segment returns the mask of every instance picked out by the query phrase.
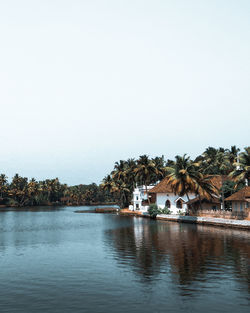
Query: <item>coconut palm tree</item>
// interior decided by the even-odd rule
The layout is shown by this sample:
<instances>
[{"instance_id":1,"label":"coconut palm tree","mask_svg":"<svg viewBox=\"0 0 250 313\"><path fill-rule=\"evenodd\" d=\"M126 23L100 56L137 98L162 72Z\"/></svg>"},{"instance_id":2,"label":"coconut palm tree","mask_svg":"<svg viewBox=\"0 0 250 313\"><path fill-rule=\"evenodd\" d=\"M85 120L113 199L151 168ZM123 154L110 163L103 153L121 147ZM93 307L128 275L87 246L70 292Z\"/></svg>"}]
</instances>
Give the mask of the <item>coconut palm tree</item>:
<instances>
[{"instance_id":1,"label":"coconut palm tree","mask_svg":"<svg viewBox=\"0 0 250 313\"><path fill-rule=\"evenodd\" d=\"M159 173L154 162L146 155L141 155L137 161L137 165L135 169L134 168L135 177L137 182L143 185L145 185L148 202L150 203L150 199L149 199L147 186L151 184L154 180L155 175L158 175Z\"/></svg>"},{"instance_id":2,"label":"coconut palm tree","mask_svg":"<svg viewBox=\"0 0 250 313\"><path fill-rule=\"evenodd\" d=\"M231 168L231 164L230 162L229 155L224 148L221 148L217 149L212 147L208 147L201 156L198 156L195 160L195 162L199 162L200 164L200 168L203 173L203 174L212 175L226 175L230 172Z\"/></svg>"},{"instance_id":3,"label":"coconut palm tree","mask_svg":"<svg viewBox=\"0 0 250 313\"><path fill-rule=\"evenodd\" d=\"M201 199L204 198L210 200L214 197L217 196L219 196L219 190L213 185L212 180L214 177L214 175L205 175L205 176L201 173L200 172L197 176L196 181L196 188L195 192L196 194L199 198L200 205L200 209L202 209L202 204Z\"/></svg>"},{"instance_id":4,"label":"coconut palm tree","mask_svg":"<svg viewBox=\"0 0 250 313\"><path fill-rule=\"evenodd\" d=\"M164 178L165 176L165 166L166 168L165 163L164 157L163 155L160 157L156 157L151 160L154 162L157 172L157 174L153 174L153 177L154 183Z\"/></svg>"},{"instance_id":5,"label":"coconut palm tree","mask_svg":"<svg viewBox=\"0 0 250 313\"><path fill-rule=\"evenodd\" d=\"M111 192L112 188L113 188L114 182L111 176L112 175L109 175L105 176L102 182L101 187L103 189L109 192Z\"/></svg>"},{"instance_id":6,"label":"coconut palm tree","mask_svg":"<svg viewBox=\"0 0 250 313\"><path fill-rule=\"evenodd\" d=\"M119 180L124 181L125 181L127 174L127 166L125 161L123 160L118 161L120 162L115 162L114 170L112 172L112 178L117 181Z\"/></svg>"},{"instance_id":7,"label":"coconut palm tree","mask_svg":"<svg viewBox=\"0 0 250 313\"><path fill-rule=\"evenodd\" d=\"M199 163L193 162L186 154L183 156L176 156L174 164L170 167L166 167L166 177L168 178L168 182L171 186L175 194L182 196L186 195L189 202L189 193L194 193L198 192L199 188L198 187L198 183L201 179L202 175L199 171Z\"/></svg>"},{"instance_id":8,"label":"coconut palm tree","mask_svg":"<svg viewBox=\"0 0 250 313\"><path fill-rule=\"evenodd\" d=\"M250 186L250 147L246 147L243 152L240 153L238 157L238 161L234 163L234 168L232 172L231 172L229 176L233 178L233 179L236 183L236 187L240 184L245 184L249 186Z\"/></svg>"},{"instance_id":9,"label":"coconut palm tree","mask_svg":"<svg viewBox=\"0 0 250 313\"><path fill-rule=\"evenodd\" d=\"M8 179L6 175L5 174L1 174L0 177L0 196L2 200L7 190L8 184Z\"/></svg>"},{"instance_id":10,"label":"coconut palm tree","mask_svg":"<svg viewBox=\"0 0 250 313\"><path fill-rule=\"evenodd\" d=\"M230 149L226 149L226 153L228 158L231 165L231 170L233 170L233 165L236 161L237 162L238 153L240 152L240 149L238 148L234 145L233 147L232 145Z\"/></svg>"}]
</instances>

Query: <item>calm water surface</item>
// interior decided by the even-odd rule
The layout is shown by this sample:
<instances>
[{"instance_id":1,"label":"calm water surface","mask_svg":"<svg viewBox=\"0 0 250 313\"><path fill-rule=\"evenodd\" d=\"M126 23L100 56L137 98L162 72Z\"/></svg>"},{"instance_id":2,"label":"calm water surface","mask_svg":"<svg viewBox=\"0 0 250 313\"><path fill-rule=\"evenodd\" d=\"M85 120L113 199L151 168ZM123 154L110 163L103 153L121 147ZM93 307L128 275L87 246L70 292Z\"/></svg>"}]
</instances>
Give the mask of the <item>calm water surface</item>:
<instances>
[{"instance_id":1,"label":"calm water surface","mask_svg":"<svg viewBox=\"0 0 250 313\"><path fill-rule=\"evenodd\" d=\"M46 312L53 313L76 312L101 313L138 312L250 312L250 232L167 222L131 217L123 217L113 214L95 214L91 213L77 214L73 212L84 208L65 207L56 210L40 209L34 211L21 209L0 212L0 312L23 312L27 313Z\"/></svg>"}]
</instances>

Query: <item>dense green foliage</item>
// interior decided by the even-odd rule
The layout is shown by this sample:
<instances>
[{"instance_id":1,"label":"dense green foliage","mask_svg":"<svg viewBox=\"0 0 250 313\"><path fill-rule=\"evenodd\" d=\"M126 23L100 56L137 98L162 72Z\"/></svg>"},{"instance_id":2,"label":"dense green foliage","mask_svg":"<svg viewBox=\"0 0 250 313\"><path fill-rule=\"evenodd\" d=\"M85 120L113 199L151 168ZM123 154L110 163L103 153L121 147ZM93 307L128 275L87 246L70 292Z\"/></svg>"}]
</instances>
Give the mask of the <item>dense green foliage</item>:
<instances>
[{"instance_id":1,"label":"dense green foliage","mask_svg":"<svg viewBox=\"0 0 250 313\"><path fill-rule=\"evenodd\" d=\"M157 215L163 212L161 212L161 211L156 204L150 204L148 211L149 214L151 218L156 218Z\"/></svg>"},{"instance_id":2,"label":"dense green foliage","mask_svg":"<svg viewBox=\"0 0 250 313\"><path fill-rule=\"evenodd\" d=\"M47 179L43 181L36 181L33 177L30 181L27 177L22 177L17 174L13 177L12 181L9 183L5 174L0 174L0 204L3 205L18 206L53 205L58 204L77 205L97 203L113 202L113 197L107 192L95 184L85 185L68 186L59 182L58 178L54 179Z\"/></svg>"},{"instance_id":3,"label":"dense green foliage","mask_svg":"<svg viewBox=\"0 0 250 313\"><path fill-rule=\"evenodd\" d=\"M229 196L238 189L242 188L246 184L250 185L250 147L245 148L242 152L235 145L229 149L208 147L203 153L192 160L187 156L176 156L174 161L169 159L165 161L163 156L161 157L150 158L146 155L140 156L138 160L132 159L116 161L113 171L103 179L102 188L112 194L121 207L125 207L129 205L131 201L132 192L136 184L148 186L156 183L165 177L169 177L169 182L175 192L181 195L188 194L188 192L193 192L200 196L208 198L215 194L221 194L223 206L225 196ZM211 184L211 180L216 175L224 175L229 179L225 179L222 190L218 190Z\"/></svg>"}]
</instances>

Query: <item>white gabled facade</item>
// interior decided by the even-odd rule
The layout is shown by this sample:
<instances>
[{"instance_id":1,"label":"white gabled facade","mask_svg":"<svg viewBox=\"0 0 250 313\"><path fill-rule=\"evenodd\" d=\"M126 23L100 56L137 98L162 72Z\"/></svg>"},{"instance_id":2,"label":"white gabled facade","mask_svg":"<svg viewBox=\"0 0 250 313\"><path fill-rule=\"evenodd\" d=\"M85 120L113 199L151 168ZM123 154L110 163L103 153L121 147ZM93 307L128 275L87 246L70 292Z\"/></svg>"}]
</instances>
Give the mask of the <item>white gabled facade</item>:
<instances>
[{"instance_id":1,"label":"white gabled facade","mask_svg":"<svg viewBox=\"0 0 250 313\"><path fill-rule=\"evenodd\" d=\"M187 211L187 207L186 202L188 201L188 197L185 195L181 197L172 193L156 193L156 203L158 207L162 209L166 207L170 210L172 214L184 213ZM189 194L189 200L195 198L195 194Z\"/></svg>"}]
</instances>

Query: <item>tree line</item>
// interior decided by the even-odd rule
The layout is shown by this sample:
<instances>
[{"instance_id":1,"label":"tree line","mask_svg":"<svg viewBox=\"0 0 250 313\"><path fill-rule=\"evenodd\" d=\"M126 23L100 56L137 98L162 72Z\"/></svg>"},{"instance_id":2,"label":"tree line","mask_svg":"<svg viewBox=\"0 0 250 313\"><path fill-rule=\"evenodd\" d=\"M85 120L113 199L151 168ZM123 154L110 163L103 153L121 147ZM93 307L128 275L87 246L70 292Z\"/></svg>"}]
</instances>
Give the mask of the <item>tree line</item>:
<instances>
[{"instance_id":1,"label":"tree line","mask_svg":"<svg viewBox=\"0 0 250 313\"><path fill-rule=\"evenodd\" d=\"M10 182L5 174L0 174L0 205L13 206L60 205L86 205L98 203L116 203L122 208L128 206L131 202L132 193L136 185L143 185L148 186L154 184L167 177L175 193L181 195L187 194L193 192L200 196L209 197L213 194L218 192L211 183L211 179L216 175L227 175L230 179L224 181L222 189L219 191L223 198L230 195L237 190L241 188L246 184L250 185L250 147L246 148L242 151L234 145L229 149L209 147L200 155L193 160L187 155L181 156L177 155L173 161L169 159L165 160L164 156L151 158L147 155L143 155L136 159L121 160L115 163L113 170L105 177L100 185L94 183L87 185L82 184L73 186L69 186L60 182L58 178L39 181L33 178L29 180L25 177L16 174Z\"/></svg>"},{"instance_id":2,"label":"tree line","mask_svg":"<svg viewBox=\"0 0 250 313\"><path fill-rule=\"evenodd\" d=\"M70 186L60 183L58 178L39 181L33 178L29 180L27 177L23 177L17 174L13 177L11 182L9 183L6 174L0 174L0 205L5 206L14 206L18 207L27 206L50 205L87 205L97 203L108 203L113 202L113 195L103 189L94 183L87 185L82 185Z\"/></svg>"},{"instance_id":3,"label":"tree line","mask_svg":"<svg viewBox=\"0 0 250 313\"><path fill-rule=\"evenodd\" d=\"M246 185L250 186L250 147L247 147L242 151L234 145L230 149L209 147L200 155L193 160L188 155L181 156L177 155L173 161L169 159L165 160L163 156L152 158L146 155L142 155L136 161L135 159L121 160L115 163L114 168L111 173L106 176L101 184L102 188L110 193L121 207L126 207L130 204L133 191L136 185L144 185L146 186L154 184L166 177L174 192L181 196L193 193L200 197L210 198L216 195L220 195L224 207L224 198ZM212 179L218 175L222 175L229 178L224 180L221 190L217 190L212 183Z\"/></svg>"}]
</instances>

